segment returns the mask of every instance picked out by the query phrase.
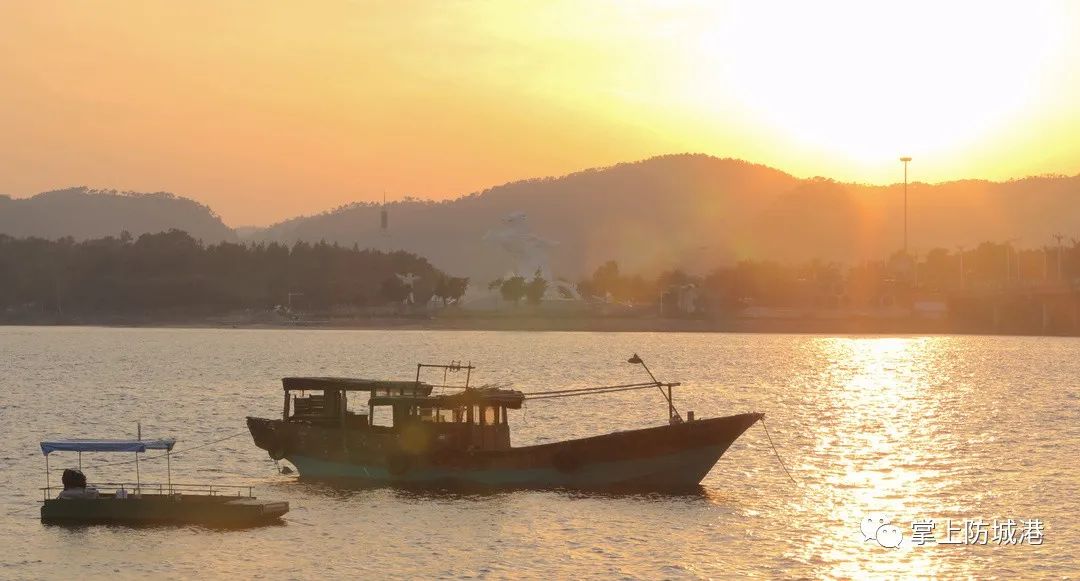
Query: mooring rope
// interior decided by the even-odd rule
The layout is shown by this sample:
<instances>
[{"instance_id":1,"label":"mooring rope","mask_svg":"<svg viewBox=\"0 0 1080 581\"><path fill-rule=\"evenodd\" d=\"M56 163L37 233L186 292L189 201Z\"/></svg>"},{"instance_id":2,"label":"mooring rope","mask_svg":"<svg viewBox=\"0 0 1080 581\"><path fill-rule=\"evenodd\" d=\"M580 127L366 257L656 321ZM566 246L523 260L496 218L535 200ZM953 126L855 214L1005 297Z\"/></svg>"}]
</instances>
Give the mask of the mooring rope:
<instances>
[{"instance_id":1,"label":"mooring rope","mask_svg":"<svg viewBox=\"0 0 1080 581\"><path fill-rule=\"evenodd\" d=\"M764 416L759 420L764 429L769 442L774 454L785 473L792 482L794 484L798 484L786 467L775 446L764 420Z\"/></svg>"}]
</instances>

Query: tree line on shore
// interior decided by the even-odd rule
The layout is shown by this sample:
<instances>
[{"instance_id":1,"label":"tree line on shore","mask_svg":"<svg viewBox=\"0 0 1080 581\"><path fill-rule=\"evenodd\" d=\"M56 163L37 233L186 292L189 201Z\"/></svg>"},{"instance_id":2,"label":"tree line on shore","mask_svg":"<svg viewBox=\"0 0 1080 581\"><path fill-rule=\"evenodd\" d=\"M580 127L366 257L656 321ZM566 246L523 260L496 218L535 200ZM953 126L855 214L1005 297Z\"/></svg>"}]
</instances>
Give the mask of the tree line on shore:
<instances>
[{"instance_id":1,"label":"tree line on shore","mask_svg":"<svg viewBox=\"0 0 1080 581\"><path fill-rule=\"evenodd\" d=\"M139 313L169 311L221 311L233 309L270 309L286 305L303 310L320 310L343 305L362 307L414 301L427 302L432 296L445 302L461 298L467 285L467 279L450 276L432 266L425 258L404 251L384 252L334 244L297 242L291 246L275 243L242 244L227 242L205 245L179 229L162 233L100 238L77 242L71 238L56 239L0 237L0 312L97 313Z\"/></svg>"},{"instance_id":2,"label":"tree line on shore","mask_svg":"<svg viewBox=\"0 0 1080 581\"><path fill-rule=\"evenodd\" d=\"M616 261L607 261L577 285L582 295L625 304L651 304L664 301L662 297L679 289L692 288L707 302L722 309L753 305L780 307L793 306L880 306L896 300L910 300L916 293L940 295L1005 292L1022 292L1035 288L1076 286L1080 281L1080 240L1067 245L1049 245L1039 248L1020 249L1007 242L984 242L970 249L935 248L923 254L896 253L887 258L854 264L814 261L798 264L748 260L718 267L702 275L691 274L681 269L666 270L653 277L623 273Z\"/></svg>"},{"instance_id":3,"label":"tree line on shore","mask_svg":"<svg viewBox=\"0 0 1080 581\"><path fill-rule=\"evenodd\" d=\"M497 278L488 284L489 291L497 291L503 300L518 305L524 298L530 305L539 305L549 285L547 281L538 270L529 280L519 275Z\"/></svg>"},{"instance_id":4,"label":"tree line on shore","mask_svg":"<svg viewBox=\"0 0 1080 581\"><path fill-rule=\"evenodd\" d=\"M325 243L221 243L205 245L179 229L135 238L127 234L77 242L72 239L16 238L0 234L0 313L94 313L215 312L237 309L271 309L281 306L306 311L325 311L337 307L373 307L414 302L420 305L434 299L444 305L461 300L468 286L468 278L450 276L431 265L425 258L404 251L384 252ZM1070 286L1080 279L1080 243L1020 249L1008 243L985 242L969 250L937 248L916 256L899 253L881 260L848 265L818 261L792 265L773 261L742 261L698 275L674 268L654 276L623 273L616 261L608 261L576 284L581 296L588 300L636 305L661 304L682 289L692 289L700 302L722 311L747 306L874 306L922 293L1009 292L1040 286ZM492 280L486 287L509 303L540 304L551 283L537 273L531 277L513 276Z\"/></svg>"},{"instance_id":5,"label":"tree line on shore","mask_svg":"<svg viewBox=\"0 0 1080 581\"><path fill-rule=\"evenodd\" d=\"M624 273L616 260L607 261L575 285L581 296L588 300L632 306L664 304L667 299L672 310L679 296L692 288L694 309L732 310L751 305L774 307L792 307L887 306L899 303L910 303L916 295L1000 292L1022 292L1036 287L1069 286L1080 282L1080 241L1073 241L1070 246L1058 245L1034 249L1019 249L1008 243L984 242L971 249L935 248L924 254L895 253L888 258L849 265L817 260L796 264L771 261L746 260L719 267L700 275L677 269L663 271L654 276ZM531 278L518 275L493 279L487 286L509 304L539 304L549 284L538 271Z\"/></svg>"}]
</instances>

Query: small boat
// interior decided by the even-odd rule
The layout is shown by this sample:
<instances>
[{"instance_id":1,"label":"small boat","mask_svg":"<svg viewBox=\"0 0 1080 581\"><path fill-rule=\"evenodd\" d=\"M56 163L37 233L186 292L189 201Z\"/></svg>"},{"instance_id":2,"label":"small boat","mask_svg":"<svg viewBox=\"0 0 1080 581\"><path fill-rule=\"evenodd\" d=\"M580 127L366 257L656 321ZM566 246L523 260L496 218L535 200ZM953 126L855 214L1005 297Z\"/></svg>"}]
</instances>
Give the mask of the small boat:
<instances>
[{"instance_id":1,"label":"small boat","mask_svg":"<svg viewBox=\"0 0 1080 581\"><path fill-rule=\"evenodd\" d=\"M289 509L288 503L260 501L254 496L252 487L211 484L174 484L171 477L171 452L176 440L170 439L73 439L42 441L40 445L46 460L46 486L43 490L42 521L48 523L81 523L85 524L108 523L131 524L158 523L195 524L229 527L250 526L278 521ZM132 483L104 483L89 485L81 471L81 457L83 452L135 453L136 482ZM143 484L139 475L139 456L148 450L164 450L168 466L168 479L166 484ZM65 469L62 490L56 497L49 475L49 455L55 452L78 452L80 469Z\"/></svg>"},{"instance_id":2,"label":"small boat","mask_svg":"<svg viewBox=\"0 0 1080 581\"><path fill-rule=\"evenodd\" d=\"M452 363L448 365L418 364L414 381L395 381L326 377L285 377L282 419L247 417L247 424L256 445L276 460L286 459L295 466L301 478L346 479L371 485L460 486L595 489L675 490L696 487L735 440L765 414L747 413L710 419L695 419L691 411L684 420L674 406L671 389L679 383L661 383L649 372L652 382L527 393L503 387L472 387L468 381L474 366ZM507 411L520 409L526 400L610 393L639 389L659 389L668 402L669 424L539 445L512 447ZM421 382L421 371L427 368L443 369L443 384ZM447 372L466 371L465 385L452 390L445 382ZM367 396L359 410L348 407L351 394ZM628 362L646 366L636 354Z\"/></svg>"}]
</instances>

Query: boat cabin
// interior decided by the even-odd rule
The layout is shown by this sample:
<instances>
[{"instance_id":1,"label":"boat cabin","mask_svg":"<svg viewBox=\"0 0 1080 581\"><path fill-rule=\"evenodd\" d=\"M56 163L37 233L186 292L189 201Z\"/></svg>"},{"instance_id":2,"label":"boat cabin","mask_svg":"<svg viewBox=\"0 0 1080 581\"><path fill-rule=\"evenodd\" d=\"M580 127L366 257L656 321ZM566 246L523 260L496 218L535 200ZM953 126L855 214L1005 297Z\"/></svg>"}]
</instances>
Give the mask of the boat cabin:
<instances>
[{"instance_id":1,"label":"boat cabin","mask_svg":"<svg viewBox=\"0 0 1080 581\"><path fill-rule=\"evenodd\" d=\"M521 408L525 397L520 391L500 388L462 386L434 385L419 381L391 381L351 378L309 377L289 377L282 380L284 390L283 421L315 425L352 432L387 433L399 434L412 428L420 428L443 446L462 449L497 450L511 448L507 411ZM436 388L445 393L432 394ZM442 366L422 365L418 368Z\"/></svg>"}]
</instances>

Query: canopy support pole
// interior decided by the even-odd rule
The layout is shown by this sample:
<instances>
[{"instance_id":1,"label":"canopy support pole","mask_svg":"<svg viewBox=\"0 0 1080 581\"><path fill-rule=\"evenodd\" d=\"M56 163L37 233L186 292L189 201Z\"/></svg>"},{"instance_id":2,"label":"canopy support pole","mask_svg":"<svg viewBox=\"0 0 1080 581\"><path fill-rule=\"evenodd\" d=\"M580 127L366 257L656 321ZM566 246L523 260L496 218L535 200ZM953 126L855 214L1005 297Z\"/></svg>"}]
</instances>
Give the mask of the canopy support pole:
<instances>
[{"instance_id":1,"label":"canopy support pole","mask_svg":"<svg viewBox=\"0 0 1080 581\"><path fill-rule=\"evenodd\" d=\"M169 491L169 495L172 496L171 475L171 451L167 449L166 453L167 463L167 484Z\"/></svg>"},{"instance_id":2,"label":"canopy support pole","mask_svg":"<svg viewBox=\"0 0 1080 581\"><path fill-rule=\"evenodd\" d=\"M135 459L137 478L137 482L136 491L141 494L141 480L139 468L139 457L138 452L135 452Z\"/></svg>"},{"instance_id":3,"label":"canopy support pole","mask_svg":"<svg viewBox=\"0 0 1080 581\"><path fill-rule=\"evenodd\" d=\"M82 470L81 455L81 451L79 451L78 454L78 462L80 473Z\"/></svg>"},{"instance_id":4,"label":"canopy support pole","mask_svg":"<svg viewBox=\"0 0 1080 581\"><path fill-rule=\"evenodd\" d=\"M49 463L49 458L48 454L45 455L46 463L46 493L51 495L51 491Z\"/></svg>"}]
</instances>

